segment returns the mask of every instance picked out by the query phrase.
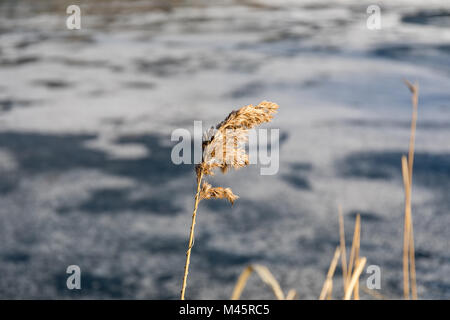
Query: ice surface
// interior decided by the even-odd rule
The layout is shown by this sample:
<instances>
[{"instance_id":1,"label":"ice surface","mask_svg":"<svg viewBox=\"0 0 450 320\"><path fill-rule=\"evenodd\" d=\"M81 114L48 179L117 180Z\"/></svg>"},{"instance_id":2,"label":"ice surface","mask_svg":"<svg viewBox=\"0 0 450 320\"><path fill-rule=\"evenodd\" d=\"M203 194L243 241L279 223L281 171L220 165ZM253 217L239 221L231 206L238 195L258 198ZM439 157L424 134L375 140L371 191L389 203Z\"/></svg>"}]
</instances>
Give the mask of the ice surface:
<instances>
[{"instance_id":1,"label":"ice surface","mask_svg":"<svg viewBox=\"0 0 450 320\"><path fill-rule=\"evenodd\" d=\"M216 185L229 186L241 197L233 207L219 201L204 201L200 206L187 291L187 298L229 298L237 276L248 263L266 264L285 290L296 288L300 298L317 298L338 239L337 208L340 203L344 209L348 242L351 238L355 213L362 213L362 255L382 269L382 294L393 299L402 297L403 192L399 158L407 152L411 111L410 94L402 82L404 78L421 83L413 197L413 208L418 286L420 298L450 298L449 208L450 148L450 8L447 1L381 1L382 29L374 32L366 28L368 1L192 1L183 5L175 1L81 1L82 30L66 30L66 1L21 1L0 2L0 298L178 298L191 216L195 178L192 165L175 166L170 162L171 132L177 128L193 129L193 120L203 120L205 128L222 120L232 109L266 99L279 103L280 112L268 127L279 128L284 139L280 150L280 172L274 176L260 176L257 165L211 179ZM77 292L66 289L66 266L77 263L82 269L82 290ZM244 293L245 298L272 298L271 292L253 277ZM339 297L340 270L334 292Z\"/></svg>"}]
</instances>

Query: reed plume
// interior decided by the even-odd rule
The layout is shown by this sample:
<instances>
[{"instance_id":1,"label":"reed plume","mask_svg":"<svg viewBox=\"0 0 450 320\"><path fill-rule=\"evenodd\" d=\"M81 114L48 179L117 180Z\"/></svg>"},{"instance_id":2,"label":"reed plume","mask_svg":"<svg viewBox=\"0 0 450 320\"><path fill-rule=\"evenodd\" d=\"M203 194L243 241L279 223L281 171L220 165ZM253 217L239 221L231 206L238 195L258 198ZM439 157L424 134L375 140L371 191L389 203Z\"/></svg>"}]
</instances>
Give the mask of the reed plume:
<instances>
[{"instance_id":1,"label":"reed plume","mask_svg":"<svg viewBox=\"0 0 450 320\"><path fill-rule=\"evenodd\" d=\"M181 293L181 300L184 300L191 253L193 242L197 211L199 203L202 199L227 199L232 205L238 196L234 194L230 188L213 187L207 182L202 183L203 177L214 174L215 169L220 169L224 174L230 169L239 169L249 164L249 159L245 147L248 140L248 131L254 127L263 123L270 122L279 107L276 103L264 101L255 106L248 105L232 112L221 122L214 128L209 129L204 135L202 145L202 160L200 164L196 165L197 187L191 225L182 286Z\"/></svg>"}]
</instances>

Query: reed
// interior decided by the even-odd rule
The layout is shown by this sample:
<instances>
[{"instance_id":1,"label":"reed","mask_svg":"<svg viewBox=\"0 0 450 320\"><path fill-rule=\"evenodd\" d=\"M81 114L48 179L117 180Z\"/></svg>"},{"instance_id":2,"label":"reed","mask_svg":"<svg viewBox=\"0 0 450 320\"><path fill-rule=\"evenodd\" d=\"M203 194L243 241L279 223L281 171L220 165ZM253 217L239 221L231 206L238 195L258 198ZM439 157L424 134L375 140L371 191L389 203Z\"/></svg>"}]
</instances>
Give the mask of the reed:
<instances>
[{"instance_id":1,"label":"reed","mask_svg":"<svg viewBox=\"0 0 450 320\"><path fill-rule=\"evenodd\" d=\"M344 222L342 212L342 208L340 205L338 209L339 213L339 227L340 243L341 257L341 261L343 277L343 285L345 291L347 287L347 263L346 254L345 235Z\"/></svg>"},{"instance_id":2,"label":"reed","mask_svg":"<svg viewBox=\"0 0 450 320\"><path fill-rule=\"evenodd\" d=\"M416 126L418 111L418 101L419 89L417 84L412 84L408 81L404 81L412 94L412 116L408 155L401 158L401 165L402 175L405 192L404 226L403 243L403 272L404 294L404 299L418 299L416 280L414 236L411 202ZM352 243L349 258L347 262L344 222L342 207L339 205L339 246L336 248L327 273L321 292L318 300L332 299L333 279L340 257L342 271L344 295L343 296L344 300L349 300L353 297L357 301L359 298L359 279L367 261L366 257L360 257L361 227L361 215L356 216ZM285 296L279 284L267 268L260 265L250 265L243 271L238 280L233 291L232 299L239 299L248 279L253 272L256 272L259 276L273 291L277 299L294 299L297 295L296 291L292 289ZM230 189L218 188L217 193L221 197L233 202L235 198ZM387 299L383 295L374 290L370 290L363 286L362 290L377 299ZM206 190L210 190L211 185L204 185ZM216 194L211 194L212 198ZM205 191L208 195L209 191Z\"/></svg>"},{"instance_id":3,"label":"reed","mask_svg":"<svg viewBox=\"0 0 450 320\"><path fill-rule=\"evenodd\" d=\"M353 296L355 300L359 300L359 278L366 261L366 257L359 257L360 245L361 222L360 213L356 217L352 245L351 247L349 260L347 263L345 252L346 248L345 241L344 220L343 219L341 206L339 206L339 219L340 239L341 261L344 283L344 299L347 300ZM344 254L341 254L343 250Z\"/></svg>"},{"instance_id":4,"label":"reed","mask_svg":"<svg viewBox=\"0 0 450 320\"><path fill-rule=\"evenodd\" d=\"M292 289L290 289L287 294L285 300L293 300L297 299L298 296L296 290Z\"/></svg>"},{"instance_id":5,"label":"reed","mask_svg":"<svg viewBox=\"0 0 450 320\"><path fill-rule=\"evenodd\" d=\"M248 131L254 127L263 123L270 122L280 106L276 104L268 101L263 101L256 106L248 105L230 113L225 119L214 128L209 129L204 136L202 144L202 162L196 166L197 186L194 202L194 207L189 235L188 245L181 292L181 300L185 300L185 294L189 269L191 253L194 241L195 228L198 205L202 199L227 199L232 205L238 196L234 194L230 188L213 187L207 182L202 183L204 176L213 175L215 169L220 169L224 174L230 169L239 169L249 164L248 156L245 149L245 145L248 140Z\"/></svg>"},{"instance_id":6,"label":"reed","mask_svg":"<svg viewBox=\"0 0 450 320\"><path fill-rule=\"evenodd\" d=\"M356 218L353 239L350 256L349 260L349 264L347 276L347 279L350 279L352 276L352 271L354 266L358 265L359 261L360 238L360 234L361 226L360 222L361 218L359 213ZM359 277L356 281L354 288L354 292L353 292L355 300L359 300Z\"/></svg>"},{"instance_id":7,"label":"reed","mask_svg":"<svg viewBox=\"0 0 450 320\"><path fill-rule=\"evenodd\" d=\"M350 279L346 291L345 289L344 300L348 300L352 298L351 297L356 285L366 263L366 259L365 257L361 257L358 261L358 262L354 271L351 278Z\"/></svg>"},{"instance_id":8,"label":"reed","mask_svg":"<svg viewBox=\"0 0 450 320\"><path fill-rule=\"evenodd\" d=\"M296 295L295 290L290 290L287 295L287 299L286 299L281 287L278 282L272 274L267 267L260 265L255 264L247 266L241 274L234 288L231 298L231 300L238 300L240 297L244 289L251 274L255 271L261 280L271 288L275 296L278 300L292 300Z\"/></svg>"},{"instance_id":9,"label":"reed","mask_svg":"<svg viewBox=\"0 0 450 320\"><path fill-rule=\"evenodd\" d=\"M404 156L402 158L402 173L405 192L405 204L404 227L403 252L403 267L404 299L418 299L416 280L415 259L414 241L412 215L411 202L412 190L413 170L415 143L415 137L418 108L418 102L419 88L417 83L413 84L405 79L405 83L411 93L412 110L412 114L409 145L408 157Z\"/></svg>"}]
</instances>

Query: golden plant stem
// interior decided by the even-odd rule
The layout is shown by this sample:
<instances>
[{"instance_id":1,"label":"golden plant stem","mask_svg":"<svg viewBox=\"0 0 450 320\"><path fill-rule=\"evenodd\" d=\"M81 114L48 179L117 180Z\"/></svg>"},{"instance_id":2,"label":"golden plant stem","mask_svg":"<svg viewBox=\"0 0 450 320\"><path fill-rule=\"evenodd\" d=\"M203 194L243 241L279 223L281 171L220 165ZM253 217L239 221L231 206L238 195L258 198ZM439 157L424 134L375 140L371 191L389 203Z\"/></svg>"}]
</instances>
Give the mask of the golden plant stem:
<instances>
[{"instance_id":1,"label":"golden plant stem","mask_svg":"<svg viewBox=\"0 0 450 320\"><path fill-rule=\"evenodd\" d=\"M200 200L201 183L203 176L203 172L200 171L197 178L197 191L195 197L195 201L190 230L188 249L186 253L186 262L185 264L183 280L180 299L183 300L185 299L185 293L188 273L190 261L191 251L193 245L194 237L194 233L196 220L196 216L198 207Z\"/></svg>"},{"instance_id":2,"label":"golden plant stem","mask_svg":"<svg viewBox=\"0 0 450 320\"><path fill-rule=\"evenodd\" d=\"M355 225L353 239L352 245L350 253L349 264L347 274L347 278L351 277L353 267L356 263L357 255L356 257L357 252L358 240L358 234L360 226L360 215L358 214L355 221Z\"/></svg>"},{"instance_id":3,"label":"golden plant stem","mask_svg":"<svg viewBox=\"0 0 450 320\"><path fill-rule=\"evenodd\" d=\"M332 300L333 283L334 282L331 282L333 281L329 282L329 286L328 291L327 300Z\"/></svg>"},{"instance_id":4,"label":"golden plant stem","mask_svg":"<svg viewBox=\"0 0 450 320\"><path fill-rule=\"evenodd\" d=\"M359 262L360 241L361 235L361 228L360 215L358 214L356 219L355 226L355 231L356 235L354 236L355 246L355 254L354 263L356 266ZM360 299L359 294L359 278L358 276L354 289L354 297L355 301Z\"/></svg>"},{"instance_id":5,"label":"golden plant stem","mask_svg":"<svg viewBox=\"0 0 450 320\"><path fill-rule=\"evenodd\" d=\"M402 172L405 191L405 205L404 228L403 255L403 271L404 293L404 298L409 300L410 296L410 292L409 281L410 280L409 273L409 259L410 237L410 225L411 227L410 218L410 195L408 166L406 156L402 156Z\"/></svg>"},{"instance_id":6,"label":"golden plant stem","mask_svg":"<svg viewBox=\"0 0 450 320\"><path fill-rule=\"evenodd\" d=\"M287 294L286 297L285 301L286 300L295 300L297 297L297 293L294 289L290 289Z\"/></svg>"},{"instance_id":7,"label":"golden plant stem","mask_svg":"<svg viewBox=\"0 0 450 320\"><path fill-rule=\"evenodd\" d=\"M404 281L406 280L409 282L404 285L404 295L405 299L410 299L410 294L409 290L411 287L411 293L412 299L417 300L417 293L416 280L415 265L413 229L413 225L411 209L411 186L407 170L406 156L402 156L402 169L404 177L405 193L405 223L404 248L403 259Z\"/></svg>"},{"instance_id":8,"label":"golden plant stem","mask_svg":"<svg viewBox=\"0 0 450 320\"><path fill-rule=\"evenodd\" d=\"M324 300L326 297L328 292L328 297L332 298L331 297L332 287L332 279L335 272L335 271L341 251L340 247L337 247L329 267L326 279L323 285L322 290L319 297L319 300Z\"/></svg>"},{"instance_id":9,"label":"golden plant stem","mask_svg":"<svg viewBox=\"0 0 450 320\"><path fill-rule=\"evenodd\" d=\"M354 287L354 293L353 291L354 296L354 300L360 300L359 291L359 278L357 278L356 283ZM358 259L357 263L359 261Z\"/></svg>"},{"instance_id":10,"label":"golden plant stem","mask_svg":"<svg viewBox=\"0 0 450 320\"><path fill-rule=\"evenodd\" d=\"M358 214L355 220L355 224L352 244L350 253L348 269L347 274L347 279L350 279L352 275L353 267L357 265L359 256L360 238L360 214ZM354 288L354 296L355 300L359 300L359 280L358 278Z\"/></svg>"},{"instance_id":11,"label":"golden plant stem","mask_svg":"<svg viewBox=\"0 0 450 320\"><path fill-rule=\"evenodd\" d=\"M231 299L233 300L237 300L241 297L242 292L245 287L249 277L253 272L256 272L263 282L270 286L274 293L275 297L279 300L285 300L284 294L278 282L274 277L267 267L260 265L254 264L246 267L239 277L232 294ZM288 294L289 299L290 298L296 295L295 291L291 290Z\"/></svg>"},{"instance_id":12,"label":"golden plant stem","mask_svg":"<svg viewBox=\"0 0 450 320\"><path fill-rule=\"evenodd\" d=\"M410 258L409 256L410 262L410 270L411 288L412 300L417 300L418 298L416 282L415 261L415 253L414 242L413 229L412 214L410 217L410 245L409 252Z\"/></svg>"},{"instance_id":13,"label":"golden plant stem","mask_svg":"<svg viewBox=\"0 0 450 320\"><path fill-rule=\"evenodd\" d=\"M413 109L411 125L411 130L409 151L408 155L409 183L409 189L410 197L411 199L412 188L413 174L414 152L415 138L416 126L418 110L418 99L419 89L418 84L411 85L409 82L408 86L412 93L412 101ZM410 269L411 291L412 295L412 299L416 300L418 299L417 290L416 280L415 261L414 238L413 233L413 225L411 209L411 202L409 206L410 221L410 234L409 236L410 240L409 249Z\"/></svg>"},{"instance_id":14,"label":"golden plant stem","mask_svg":"<svg viewBox=\"0 0 450 320\"><path fill-rule=\"evenodd\" d=\"M346 292L345 290L344 300L349 300L351 297L352 293L361 273L366 263L366 259L367 258L363 257L362 258L358 260L358 264L356 266L351 279L350 280Z\"/></svg>"},{"instance_id":15,"label":"golden plant stem","mask_svg":"<svg viewBox=\"0 0 450 320\"><path fill-rule=\"evenodd\" d=\"M344 291L346 291L348 278L347 280L347 262L346 255L345 236L344 223L343 219L342 208L343 207L339 206L339 224L340 238L341 258L342 267L343 279L343 283Z\"/></svg>"},{"instance_id":16,"label":"golden plant stem","mask_svg":"<svg viewBox=\"0 0 450 320\"><path fill-rule=\"evenodd\" d=\"M411 92L412 94L411 100L413 109L412 114L411 127L411 131L409 145L407 169L408 177L408 185L405 184L405 195L407 191L409 195L408 203L405 203L405 216L408 209L409 215L408 220L409 226L405 227L408 232L408 239L404 239L404 241L409 240L409 243L404 242L404 255L408 253L409 263L409 279L411 282L411 289L412 299L418 300L416 280L415 258L413 227L411 204L412 185L413 177L414 150L415 146L415 137L418 109L418 105L419 87L417 83L413 84L406 80L405 83ZM408 287L408 293L404 295L409 297L409 284ZM405 247L408 246L407 252L405 254ZM405 217L405 224L406 222L406 215Z\"/></svg>"}]
</instances>

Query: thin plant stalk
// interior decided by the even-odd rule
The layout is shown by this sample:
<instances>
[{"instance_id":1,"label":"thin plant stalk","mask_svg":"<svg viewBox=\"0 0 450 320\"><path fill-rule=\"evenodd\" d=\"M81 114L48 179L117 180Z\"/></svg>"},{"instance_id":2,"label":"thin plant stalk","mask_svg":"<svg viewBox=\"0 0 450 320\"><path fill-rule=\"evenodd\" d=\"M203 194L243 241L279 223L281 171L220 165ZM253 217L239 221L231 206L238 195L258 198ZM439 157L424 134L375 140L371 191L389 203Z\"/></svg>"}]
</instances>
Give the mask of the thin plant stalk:
<instances>
[{"instance_id":1,"label":"thin plant stalk","mask_svg":"<svg viewBox=\"0 0 450 320\"><path fill-rule=\"evenodd\" d=\"M413 229L413 225L412 214L410 217L410 243L409 252L410 258L409 256L410 262L410 270L411 288L412 300L417 300L418 298L416 281L415 260L415 251L414 244Z\"/></svg>"},{"instance_id":2,"label":"thin plant stalk","mask_svg":"<svg viewBox=\"0 0 450 320\"><path fill-rule=\"evenodd\" d=\"M405 198L408 191L410 199L404 199L410 203L405 203L405 224L408 219L409 226L405 226L405 232L407 229L408 235L404 239L404 254L403 261L404 279L404 293L405 299L409 299L409 280L411 283L411 291L412 299L416 300L418 298L416 281L415 258L414 242L411 203L411 199L413 175L414 152L415 146L415 136L417 119L418 109L418 105L419 87L417 83L413 84L406 80L404 80L412 95L411 100L413 109L412 113L411 130L407 162L408 187L405 183ZM409 217L407 219L406 214L407 206L409 206ZM405 276L405 271L409 268L409 275L407 270ZM408 280L408 284L405 281L406 276ZM405 262L405 256L409 263ZM402 162L402 171L404 166Z\"/></svg>"},{"instance_id":3,"label":"thin plant stalk","mask_svg":"<svg viewBox=\"0 0 450 320\"><path fill-rule=\"evenodd\" d=\"M410 288L409 265L409 259L410 237L410 194L409 181L408 166L406 156L402 156L402 172L405 190L405 205L404 228L403 255L403 269L404 295L404 299L410 300Z\"/></svg>"},{"instance_id":4,"label":"thin plant stalk","mask_svg":"<svg viewBox=\"0 0 450 320\"><path fill-rule=\"evenodd\" d=\"M360 214L358 214L355 221L355 226L352 245L350 258L348 271L347 275L347 279L350 279L351 277L353 266L357 266L359 258L360 240ZM359 278L357 278L356 283L354 287L354 298L355 300L359 300Z\"/></svg>"},{"instance_id":5,"label":"thin plant stalk","mask_svg":"<svg viewBox=\"0 0 450 320\"><path fill-rule=\"evenodd\" d=\"M186 260L185 264L183 280L180 299L183 300L185 299L185 293L187 280L190 261L191 252L194 240L194 233L195 227L196 217L198 206L200 199L201 184L203 176L203 172L198 173L197 182L197 189L195 197L195 201L190 232L188 245L188 249L186 253Z\"/></svg>"},{"instance_id":6,"label":"thin plant stalk","mask_svg":"<svg viewBox=\"0 0 450 320\"><path fill-rule=\"evenodd\" d=\"M355 249L355 264L356 266L359 262L360 243L361 239L361 219L359 214L358 214L355 228L357 229L357 233ZM359 300L359 279L358 277L354 290L354 298L355 300Z\"/></svg>"},{"instance_id":7,"label":"thin plant stalk","mask_svg":"<svg viewBox=\"0 0 450 320\"><path fill-rule=\"evenodd\" d=\"M409 181L412 187L412 178L414 158L415 140L416 124L417 120L418 108L418 91L419 89L418 84L412 84L408 81L404 81L412 94L412 104L413 108L411 126L411 133L410 137L408 157Z\"/></svg>"},{"instance_id":8,"label":"thin plant stalk","mask_svg":"<svg viewBox=\"0 0 450 320\"><path fill-rule=\"evenodd\" d=\"M295 300L297 298L297 294L296 290L292 289L290 289L287 294L285 300Z\"/></svg>"},{"instance_id":9,"label":"thin plant stalk","mask_svg":"<svg viewBox=\"0 0 450 320\"><path fill-rule=\"evenodd\" d=\"M342 208L343 207L339 206L339 224L340 238L341 258L342 268L343 278L343 282L344 292L347 288L347 265L346 252L345 239L344 220L343 222Z\"/></svg>"},{"instance_id":10,"label":"thin plant stalk","mask_svg":"<svg viewBox=\"0 0 450 320\"><path fill-rule=\"evenodd\" d=\"M357 256L356 255L357 251L358 235L358 230L360 223L360 215L358 214L356 218L354 232L352 245L350 253L349 264L347 274L347 278L351 277L353 267L356 263Z\"/></svg>"},{"instance_id":11,"label":"thin plant stalk","mask_svg":"<svg viewBox=\"0 0 450 320\"><path fill-rule=\"evenodd\" d=\"M332 288L332 281L338 261L341 251L340 247L337 247L334 254L333 258L330 264L328 272L319 297L319 300L323 300L327 297L327 293L329 298L331 298Z\"/></svg>"},{"instance_id":12,"label":"thin plant stalk","mask_svg":"<svg viewBox=\"0 0 450 320\"><path fill-rule=\"evenodd\" d=\"M364 257L360 258L356 267L350 280L346 292L345 290L344 300L349 300L351 297L352 292L361 274L366 263L366 259L367 258Z\"/></svg>"}]
</instances>

